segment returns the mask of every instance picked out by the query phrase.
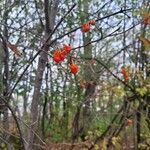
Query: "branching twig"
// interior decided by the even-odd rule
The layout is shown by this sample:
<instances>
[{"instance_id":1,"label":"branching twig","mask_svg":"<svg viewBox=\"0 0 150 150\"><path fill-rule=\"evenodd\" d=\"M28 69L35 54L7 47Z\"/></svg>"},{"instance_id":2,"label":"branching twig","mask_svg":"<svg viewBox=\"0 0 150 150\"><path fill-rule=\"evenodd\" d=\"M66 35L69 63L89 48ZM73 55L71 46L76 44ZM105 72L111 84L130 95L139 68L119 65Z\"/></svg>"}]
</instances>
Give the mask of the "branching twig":
<instances>
[{"instance_id":1,"label":"branching twig","mask_svg":"<svg viewBox=\"0 0 150 150\"><path fill-rule=\"evenodd\" d=\"M100 18L94 21L96 21L97 22L105 19L116 15L120 13L124 13L123 12L131 10L131 9L122 10L121 8L121 10L114 13L108 15ZM78 27L70 31L69 32L62 35L57 38L56 38L50 42L49 46L51 46L53 43L67 35L71 34L71 33L76 31L77 30L81 28L81 26Z\"/></svg>"},{"instance_id":2,"label":"branching twig","mask_svg":"<svg viewBox=\"0 0 150 150\"><path fill-rule=\"evenodd\" d=\"M44 48L47 44L47 43L55 32L60 25L62 23L65 18L71 11L75 6L77 4L74 4L68 11L61 19L58 23L54 29L48 37L45 42L42 46L40 50L35 54L31 61L30 60L28 64L22 73L19 77L18 79L11 90L8 96L8 99L10 99L13 92L20 81L25 73L33 62L37 57L43 50Z\"/></svg>"},{"instance_id":3,"label":"branching twig","mask_svg":"<svg viewBox=\"0 0 150 150\"><path fill-rule=\"evenodd\" d=\"M90 145L92 146L87 150L92 150L95 144L100 141L103 140L106 135L110 130L111 129L113 124L118 117L121 112L123 111L124 105L125 104L123 104L118 111L112 120L107 128L101 135L96 138L93 144L94 145ZM130 102L136 99L136 96L134 95L130 97L128 97L128 101Z\"/></svg>"}]
</instances>

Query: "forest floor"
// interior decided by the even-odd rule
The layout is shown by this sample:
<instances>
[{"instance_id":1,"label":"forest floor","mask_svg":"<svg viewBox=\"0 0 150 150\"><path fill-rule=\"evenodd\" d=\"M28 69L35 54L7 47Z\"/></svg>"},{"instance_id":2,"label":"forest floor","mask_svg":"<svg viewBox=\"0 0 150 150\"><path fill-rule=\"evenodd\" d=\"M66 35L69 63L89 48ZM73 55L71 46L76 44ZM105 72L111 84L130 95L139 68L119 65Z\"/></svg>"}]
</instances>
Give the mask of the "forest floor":
<instances>
[{"instance_id":1,"label":"forest floor","mask_svg":"<svg viewBox=\"0 0 150 150\"><path fill-rule=\"evenodd\" d=\"M92 146L92 142L88 141L84 142L71 144L72 143L63 143L55 144L51 144L45 149L48 150L90 150L88 149ZM135 149L132 142L128 143L128 145L124 144L122 144L122 145L119 149L119 146L117 149L112 147L110 148L101 148L103 147L99 148L101 147L97 148L93 148L92 150L135 150Z\"/></svg>"},{"instance_id":2,"label":"forest floor","mask_svg":"<svg viewBox=\"0 0 150 150\"><path fill-rule=\"evenodd\" d=\"M91 147L92 143L88 141L86 142L76 143L72 144L70 143L66 143L52 144L49 145L47 149L46 147L46 150L87 150Z\"/></svg>"}]
</instances>

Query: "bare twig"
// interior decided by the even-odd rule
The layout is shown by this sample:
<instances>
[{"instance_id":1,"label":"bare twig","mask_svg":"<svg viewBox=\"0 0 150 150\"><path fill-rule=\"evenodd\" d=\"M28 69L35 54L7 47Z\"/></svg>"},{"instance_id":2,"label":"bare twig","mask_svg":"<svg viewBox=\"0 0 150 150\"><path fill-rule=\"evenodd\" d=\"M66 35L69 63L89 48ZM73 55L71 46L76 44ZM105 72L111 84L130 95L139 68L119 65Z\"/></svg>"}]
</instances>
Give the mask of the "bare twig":
<instances>
[{"instance_id":1,"label":"bare twig","mask_svg":"<svg viewBox=\"0 0 150 150\"><path fill-rule=\"evenodd\" d=\"M58 23L54 29L48 37L45 42L42 46L40 50L36 53L32 59L33 60L30 60L28 64L22 73L19 77L18 79L9 93L8 98L9 99L10 99L13 92L20 81L25 73L28 69L32 63L43 50L44 48L47 44L47 43L52 36L63 21L65 18L71 11L76 5L75 3L68 11L61 19Z\"/></svg>"},{"instance_id":2,"label":"bare twig","mask_svg":"<svg viewBox=\"0 0 150 150\"><path fill-rule=\"evenodd\" d=\"M23 148L22 146L23 150L25 150L24 141L20 127L19 123L16 116L14 111L10 106L8 102L1 96L0 95L0 100L2 100L5 104L5 105L10 111L11 112L14 119L16 123L20 137L21 141Z\"/></svg>"}]
</instances>

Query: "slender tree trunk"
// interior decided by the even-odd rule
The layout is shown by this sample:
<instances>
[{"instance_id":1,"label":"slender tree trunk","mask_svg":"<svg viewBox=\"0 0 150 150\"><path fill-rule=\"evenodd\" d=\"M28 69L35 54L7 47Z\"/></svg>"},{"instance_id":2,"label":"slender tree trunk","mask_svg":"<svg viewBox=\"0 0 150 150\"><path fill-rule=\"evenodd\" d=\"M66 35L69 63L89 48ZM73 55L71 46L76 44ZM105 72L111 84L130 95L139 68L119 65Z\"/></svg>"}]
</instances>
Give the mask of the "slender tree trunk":
<instances>
[{"instance_id":1,"label":"slender tree trunk","mask_svg":"<svg viewBox=\"0 0 150 150\"><path fill-rule=\"evenodd\" d=\"M3 81L3 94L4 98L8 99L7 98L7 97L9 86L8 88L9 82L8 84L9 80L9 56L8 47L7 49L6 41L3 41L4 56L3 60L4 62L4 66ZM9 128L8 110L8 109L6 106L4 110L3 124L3 128L7 131ZM4 27L3 34L5 39L8 40L8 33L7 26L5 26ZM6 25L7 25L8 13L8 11L5 11L4 16L4 21ZM4 133L3 138L7 141L9 141L9 136L4 130ZM10 149L10 144L7 145L8 150ZM7 4L5 4L5 7L7 7Z\"/></svg>"},{"instance_id":2,"label":"slender tree trunk","mask_svg":"<svg viewBox=\"0 0 150 150\"><path fill-rule=\"evenodd\" d=\"M31 105L31 109L30 124L30 128L28 132L28 143L27 150L31 150L33 149L34 137L34 132L36 132L38 121L38 114L39 116L38 106L40 98L40 91L42 84L42 80L46 65L48 59L48 55L43 51L49 52L48 51L49 49L47 45L44 47L44 51L43 50L40 54L39 60L38 62L38 66L37 68L35 81L33 97ZM54 28L55 20L56 15L59 2L59 0L55 0L57 1L51 3L51 5L49 4L49 0L44 0L45 14L45 38L46 40L53 29Z\"/></svg>"},{"instance_id":3,"label":"slender tree trunk","mask_svg":"<svg viewBox=\"0 0 150 150\"><path fill-rule=\"evenodd\" d=\"M91 66L90 68L89 65L86 65L84 67L84 79L86 80L87 84L85 92L85 100L83 110L81 124L82 131L81 135L84 141L84 138L88 130L88 128L89 128L93 117L92 116L91 110L92 108L92 102L91 100L94 94L96 85L95 84L94 79L95 77L93 76L93 72L91 68L93 68L94 67L90 64ZM92 45L90 45L84 48L84 57L87 58L92 58ZM83 35L83 42L84 44L82 45L85 45L91 41L91 37L90 34L85 35L84 33ZM88 2L84 3L83 4L83 8L84 12L88 12L89 8L89 6L90 0ZM86 64L90 63L88 61L90 60L87 60L87 63ZM87 15L86 18L84 19L87 19Z\"/></svg>"},{"instance_id":4,"label":"slender tree trunk","mask_svg":"<svg viewBox=\"0 0 150 150\"><path fill-rule=\"evenodd\" d=\"M73 132L72 139L73 141L78 138L79 134L80 134L83 140L86 134L91 123L93 117L92 116L91 110L92 104L91 100L93 95L94 95L96 85L94 81L95 77L93 75L91 67L88 66L90 65L86 65L85 67L84 65L84 78L87 83L87 84L85 92L85 99L83 103L84 104L84 108L83 105L79 105L76 113L74 118L73 125ZM84 47L84 57L87 58L92 58L92 45L91 45ZM84 11L84 12L88 12L89 4L90 0L83 2L83 5L79 5L80 8L78 9L82 10L82 6ZM83 45L85 45L91 41L91 39L90 34L86 33L88 34L83 34ZM86 17L81 18L81 22L83 23L87 21L88 16L84 16ZM84 61L87 62L86 64L90 63L87 61L89 61L88 59ZM83 111L82 111L81 110L83 106ZM81 115L81 111L82 113Z\"/></svg>"}]
</instances>

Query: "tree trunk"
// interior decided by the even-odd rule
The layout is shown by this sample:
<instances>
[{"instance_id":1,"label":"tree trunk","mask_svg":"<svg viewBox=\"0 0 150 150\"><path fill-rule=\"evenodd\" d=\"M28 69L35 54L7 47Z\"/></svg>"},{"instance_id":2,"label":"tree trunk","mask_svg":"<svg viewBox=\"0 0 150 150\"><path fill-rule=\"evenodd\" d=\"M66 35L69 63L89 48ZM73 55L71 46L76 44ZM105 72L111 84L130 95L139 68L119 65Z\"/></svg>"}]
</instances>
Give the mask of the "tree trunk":
<instances>
[{"instance_id":1,"label":"tree trunk","mask_svg":"<svg viewBox=\"0 0 150 150\"><path fill-rule=\"evenodd\" d=\"M40 98L40 91L42 84L42 80L46 65L48 59L48 55L44 51L48 52L49 49L48 46L45 46L43 50L45 50L40 53L40 55L38 63L38 68L37 68L35 81L33 97L31 105L31 109L30 124L30 129L28 131L28 143L27 150L31 150L33 149L34 137L34 132L36 132L36 127L37 129L39 111L38 110L38 106ZM53 29L54 28L55 20L56 15L59 2L59 0L57 0L51 3L51 5L50 5L48 0L44 0L45 14L45 22L46 20L45 29L45 38L46 40ZM46 44L48 44L47 42Z\"/></svg>"},{"instance_id":2,"label":"tree trunk","mask_svg":"<svg viewBox=\"0 0 150 150\"><path fill-rule=\"evenodd\" d=\"M91 100L93 95L94 94L96 85L94 81L95 77L94 77L92 72L93 72L91 68L93 66L89 67L88 62L89 64L89 60L88 58L92 58L92 45L87 45L89 46L84 47L84 51L85 63L86 64L84 67L84 80L85 80L87 84L84 95L85 95L85 98L83 104L78 106L77 111L74 118L73 125L73 132L72 139L73 141L78 138L79 134L80 134L83 141L86 134L91 123L93 117L91 112L92 104ZM89 33L85 34L83 34L83 45L85 45L91 41L91 37ZM88 12L89 4L90 0L89 1L83 2L83 6L79 5L79 10L82 10L82 6L84 11L84 12ZM88 20L88 16L84 16L83 19L81 15L81 20L82 24ZM83 107L83 111L81 111L82 107ZM84 105L84 107L82 106ZM87 61L86 59L87 58Z\"/></svg>"},{"instance_id":3,"label":"tree trunk","mask_svg":"<svg viewBox=\"0 0 150 150\"><path fill-rule=\"evenodd\" d=\"M6 43L6 41L3 41L3 45L4 55L3 59L4 63L4 67L3 80L3 97L5 98L7 97L9 86L8 88L9 82L8 84L9 76L9 63L8 65L9 59L9 54L8 49ZM7 131L9 128L8 110L8 108L6 107L4 108L3 117L4 115L3 120L3 125L4 131L5 129L3 137L5 139L3 140L9 141L9 136L5 131ZM8 39L8 31L6 26L5 25L3 32L4 37L7 41ZM8 12L8 11L5 11L4 16L4 21L7 26ZM10 143L9 145L8 143L7 148L10 149L9 146L10 148ZM4 7L7 7L7 3L6 6Z\"/></svg>"},{"instance_id":4,"label":"tree trunk","mask_svg":"<svg viewBox=\"0 0 150 150\"><path fill-rule=\"evenodd\" d=\"M85 65L84 68L84 79L86 80L87 84L85 92L85 100L83 110L81 124L82 131L81 135L84 141L84 137L85 137L89 127L90 127L91 122L93 117L92 116L91 110L92 108L92 100L91 100L94 94L95 90L95 85L96 87L94 80L95 77L93 76L93 72L91 68L93 68L94 67L90 64L91 65L89 68L89 65ZM84 47L84 57L86 58L92 58L92 45L91 45ZM85 35L84 33L83 35L83 45L85 45L91 41L91 37L90 34ZM88 12L89 8L89 3L90 1L86 3L83 3L83 8L84 12ZM88 64L89 62L89 60L87 59L88 60L84 60L88 62L84 64ZM88 20L87 18L86 20Z\"/></svg>"}]
</instances>

